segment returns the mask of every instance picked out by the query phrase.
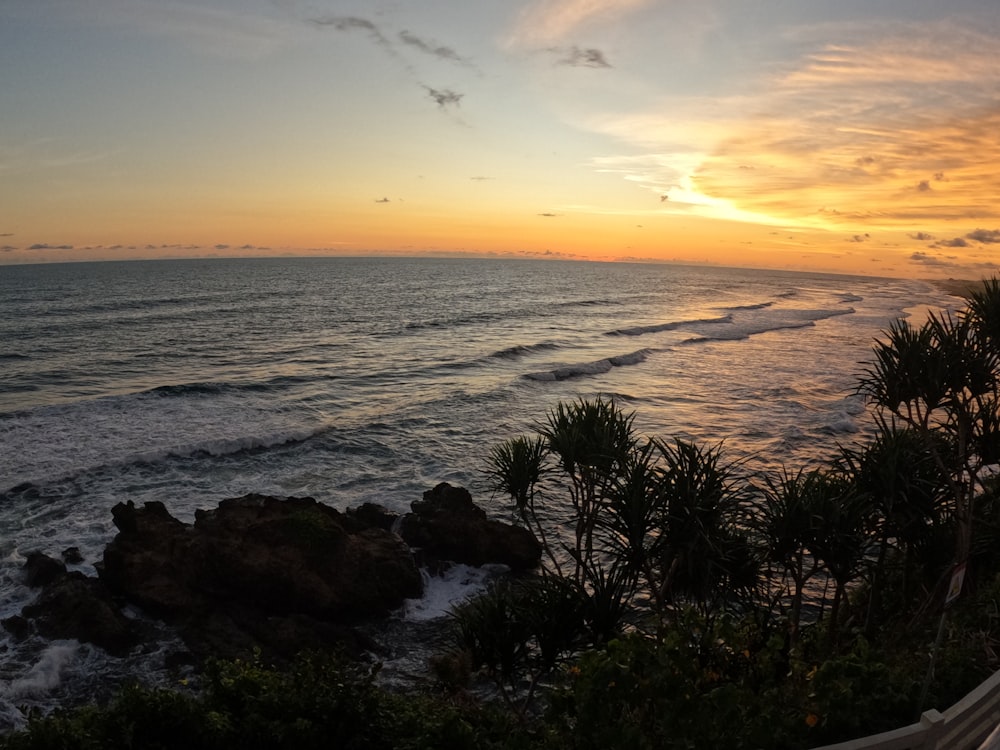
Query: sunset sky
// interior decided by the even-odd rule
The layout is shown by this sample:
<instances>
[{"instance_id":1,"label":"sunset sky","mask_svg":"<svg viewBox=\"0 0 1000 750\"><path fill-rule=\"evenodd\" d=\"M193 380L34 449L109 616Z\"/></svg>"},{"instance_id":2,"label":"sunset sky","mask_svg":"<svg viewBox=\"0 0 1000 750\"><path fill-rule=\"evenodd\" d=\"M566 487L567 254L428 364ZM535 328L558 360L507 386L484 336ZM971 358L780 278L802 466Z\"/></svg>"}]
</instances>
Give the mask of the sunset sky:
<instances>
[{"instance_id":1,"label":"sunset sky","mask_svg":"<svg viewBox=\"0 0 1000 750\"><path fill-rule=\"evenodd\" d=\"M915 277L989 275L1000 258L1000 2L994 0L413 0L0 0L0 263L147 257L417 253L678 261Z\"/></svg>"}]
</instances>

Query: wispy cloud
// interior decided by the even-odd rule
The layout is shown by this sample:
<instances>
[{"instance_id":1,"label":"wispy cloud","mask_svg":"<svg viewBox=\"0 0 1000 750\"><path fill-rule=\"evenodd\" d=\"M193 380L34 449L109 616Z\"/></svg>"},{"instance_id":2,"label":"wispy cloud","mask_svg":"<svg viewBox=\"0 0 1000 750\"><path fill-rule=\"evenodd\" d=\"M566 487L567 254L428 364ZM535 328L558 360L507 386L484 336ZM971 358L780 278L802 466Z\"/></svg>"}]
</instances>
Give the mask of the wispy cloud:
<instances>
[{"instance_id":1,"label":"wispy cloud","mask_svg":"<svg viewBox=\"0 0 1000 750\"><path fill-rule=\"evenodd\" d=\"M507 43L517 46L548 46L564 39L590 24L600 21L608 21L625 15L650 4L652 0L543 0L529 5L519 15Z\"/></svg>"},{"instance_id":2,"label":"wispy cloud","mask_svg":"<svg viewBox=\"0 0 1000 750\"><path fill-rule=\"evenodd\" d=\"M340 32L361 32L368 36L370 40L392 57L398 60L409 75L415 78L414 68L400 55L392 38L385 34L378 25L366 18L354 16L329 16L308 19L310 23L318 27L328 27ZM439 59L451 61L469 67L473 65L449 47L433 44L407 31L401 31L398 36L403 44ZM458 106L464 95L447 88L442 89L420 84L442 110L452 106Z\"/></svg>"},{"instance_id":3,"label":"wispy cloud","mask_svg":"<svg viewBox=\"0 0 1000 750\"><path fill-rule=\"evenodd\" d=\"M990 166L1000 161L1000 104L994 82L1000 78L1000 41L979 31L936 25L860 31L851 47L827 45L822 52L807 55L799 67L772 81L759 98L756 113L733 127L733 133L718 142L691 177L698 193L727 199L747 211L777 217L793 225L822 227L847 224L904 228L916 224L1000 218L1000 206L985 197L1000 194L1000 175ZM954 39L963 41L960 50L951 46Z\"/></svg>"},{"instance_id":4,"label":"wispy cloud","mask_svg":"<svg viewBox=\"0 0 1000 750\"><path fill-rule=\"evenodd\" d=\"M465 67L474 67L471 61L463 57L450 47L434 43L426 40L408 31L404 30L399 33L399 38L403 43L424 53L439 59L455 63Z\"/></svg>"},{"instance_id":5,"label":"wispy cloud","mask_svg":"<svg viewBox=\"0 0 1000 750\"><path fill-rule=\"evenodd\" d=\"M575 67L604 68L611 68L611 65L602 51L595 48L588 48L584 49L577 46L572 46L567 49L559 48L550 48L550 51L558 56L557 64Z\"/></svg>"},{"instance_id":6,"label":"wispy cloud","mask_svg":"<svg viewBox=\"0 0 1000 750\"><path fill-rule=\"evenodd\" d=\"M379 45L388 48L392 47L391 42L372 21L364 18L352 16L326 16L307 19L308 23L318 27L330 27L341 32L359 31L368 35L370 39Z\"/></svg>"},{"instance_id":7,"label":"wispy cloud","mask_svg":"<svg viewBox=\"0 0 1000 750\"><path fill-rule=\"evenodd\" d=\"M437 104L442 109L452 106L458 106L464 95L453 91L449 89L437 89L425 85L424 87L430 96Z\"/></svg>"},{"instance_id":8,"label":"wispy cloud","mask_svg":"<svg viewBox=\"0 0 1000 750\"><path fill-rule=\"evenodd\" d=\"M706 97L683 95L662 98L646 111L591 116L587 127L622 140L625 153L594 158L590 164L599 171L614 172L659 196L669 196L661 210L814 230L849 231L849 237L875 228L943 235L954 222L976 222L962 231L1000 220L1000 173L994 167L1000 160L1000 101L995 82L1000 79L1000 34L957 20L930 24L824 24L787 33L800 53L797 58L770 61L760 78L741 80L739 92Z\"/></svg>"}]
</instances>

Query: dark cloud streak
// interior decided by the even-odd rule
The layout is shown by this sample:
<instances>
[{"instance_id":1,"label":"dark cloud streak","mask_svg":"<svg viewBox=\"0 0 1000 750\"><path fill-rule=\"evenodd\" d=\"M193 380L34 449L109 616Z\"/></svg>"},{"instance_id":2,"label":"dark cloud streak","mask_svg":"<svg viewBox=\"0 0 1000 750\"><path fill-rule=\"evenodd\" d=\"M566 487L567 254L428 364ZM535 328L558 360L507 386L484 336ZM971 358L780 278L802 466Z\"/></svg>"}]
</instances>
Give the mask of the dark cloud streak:
<instances>
[{"instance_id":1,"label":"dark cloud streak","mask_svg":"<svg viewBox=\"0 0 1000 750\"><path fill-rule=\"evenodd\" d=\"M966 238L985 244L991 244L1000 243L1000 229L996 230L977 229L967 234Z\"/></svg>"},{"instance_id":2,"label":"dark cloud streak","mask_svg":"<svg viewBox=\"0 0 1000 750\"><path fill-rule=\"evenodd\" d=\"M472 67L472 63L461 56L450 47L430 43L406 30L399 33L399 37L402 42L426 54L467 67Z\"/></svg>"},{"instance_id":3,"label":"dark cloud streak","mask_svg":"<svg viewBox=\"0 0 1000 750\"><path fill-rule=\"evenodd\" d=\"M344 32L361 31L365 32L379 45L391 50L392 46L390 41L373 22L363 18L350 16L343 17L339 16L308 19L309 23L321 27L331 27L338 31Z\"/></svg>"},{"instance_id":4,"label":"dark cloud streak","mask_svg":"<svg viewBox=\"0 0 1000 750\"><path fill-rule=\"evenodd\" d=\"M424 85L424 87L432 99L437 103L439 107L443 109L450 105L460 106L459 105L464 95L447 89L437 89Z\"/></svg>"},{"instance_id":5,"label":"dark cloud streak","mask_svg":"<svg viewBox=\"0 0 1000 750\"><path fill-rule=\"evenodd\" d=\"M609 68L613 67L608 61L604 54L601 50L594 48L587 48L585 49L575 46L568 49L552 48L550 51L561 56L556 64L574 67L605 68Z\"/></svg>"}]
</instances>

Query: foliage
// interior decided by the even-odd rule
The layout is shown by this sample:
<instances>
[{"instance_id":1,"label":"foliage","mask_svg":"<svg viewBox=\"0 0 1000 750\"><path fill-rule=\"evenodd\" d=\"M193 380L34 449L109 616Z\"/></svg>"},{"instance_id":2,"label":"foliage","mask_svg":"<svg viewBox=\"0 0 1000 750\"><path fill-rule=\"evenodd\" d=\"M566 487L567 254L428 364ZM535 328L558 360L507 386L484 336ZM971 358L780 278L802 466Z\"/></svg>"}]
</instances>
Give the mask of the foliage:
<instances>
[{"instance_id":1,"label":"foliage","mask_svg":"<svg viewBox=\"0 0 1000 750\"><path fill-rule=\"evenodd\" d=\"M480 706L460 708L431 695L398 695L376 687L372 672L327 655L302 655L288 671L264 666L259 660L211 663L207 672L205 690L200 696L163 689L128 688L105 708L90 707L45 717L32 715L26 730L0 739L0 746L6 750L36 750L128 748L147 750L226 750L338 748L393 749L511 747L519 732L504 715Z\"/></svg>"}]
</instances>

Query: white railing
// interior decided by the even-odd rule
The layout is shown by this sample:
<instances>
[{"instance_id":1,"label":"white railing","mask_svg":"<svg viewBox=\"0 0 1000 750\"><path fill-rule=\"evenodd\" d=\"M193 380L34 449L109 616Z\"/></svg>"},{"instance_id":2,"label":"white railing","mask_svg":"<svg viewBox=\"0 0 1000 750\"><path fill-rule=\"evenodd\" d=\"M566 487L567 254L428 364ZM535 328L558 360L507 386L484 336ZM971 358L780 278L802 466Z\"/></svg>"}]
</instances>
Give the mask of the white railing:
<instances>
[{"instance_id":1,"label":"white railing","mask_svg":"<svg viewBox=\"0 0 1000 750\"><path fill-rule=\"evenodd\" d=\"M1000 671L997 671L957 703L943 713L933 709L924 712L918 722L902 728L883 733L823 747L814 750L978 750L1000 750L1000 700Z\"/></svg>"}]
</instances>

